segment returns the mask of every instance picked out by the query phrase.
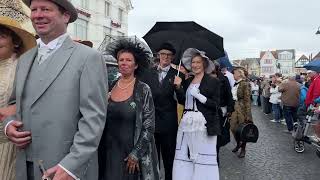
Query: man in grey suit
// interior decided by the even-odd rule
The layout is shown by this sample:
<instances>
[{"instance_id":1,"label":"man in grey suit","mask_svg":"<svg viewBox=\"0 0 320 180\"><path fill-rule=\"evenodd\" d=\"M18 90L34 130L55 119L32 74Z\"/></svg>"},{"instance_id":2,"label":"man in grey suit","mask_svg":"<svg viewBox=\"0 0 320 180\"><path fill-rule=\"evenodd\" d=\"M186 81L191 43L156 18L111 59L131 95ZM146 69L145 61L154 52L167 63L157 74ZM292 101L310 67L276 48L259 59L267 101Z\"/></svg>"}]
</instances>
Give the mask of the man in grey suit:
<instances>
[{"instance_id":1,"label":"man in grey suit","mask_svg":"<svg viewBox=\"0 0 320 180\"><path fill-rule=\"evenodd\" d=\"M75 179L88 180L98 180L98 169L97 148L105 125L107 104L106 96L107 86L105 65L101 54L90 48L72 41L66 33L68 23L74 22L77 18L77 12L73 5L67 0L30 0L25 2L31 9L31 19L34 27L40 38L37 46L21 56L17 68L15 80L15 90L11 99L16 102L16 115L5 119L5 132L8 137L18 148L16 165L17 169L16 180L39 180L42 176L38 163L41 159L48 169L44 174L56 180L71 180Z\"/></svg>"}]
</instances>

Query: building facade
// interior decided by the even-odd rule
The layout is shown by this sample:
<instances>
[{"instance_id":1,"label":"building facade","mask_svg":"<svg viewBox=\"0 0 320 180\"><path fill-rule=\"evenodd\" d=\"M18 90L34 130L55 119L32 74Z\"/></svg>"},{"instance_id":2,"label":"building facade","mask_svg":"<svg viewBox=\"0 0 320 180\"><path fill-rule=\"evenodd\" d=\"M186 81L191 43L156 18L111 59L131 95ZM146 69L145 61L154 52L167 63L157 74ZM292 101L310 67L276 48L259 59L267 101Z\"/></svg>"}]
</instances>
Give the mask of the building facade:
<instances>
[{"instance_id":1,"label":"building facade","mask_svg":"<svg viewBox=\"0 0 320 180\"><path fill-rule=\"evenodd\" d=\"M260 77L260 58L247 58L245 59L247 66L248 74L253 75L259 77Z\"/></svg>"},{"instance_id":2,"label":"building facade","mask_svg":"<svg viewBox=\"0 0 320 180\"><path fill-rule=\"evenodd\" d=\"M295 66L295 50L293 49L289 49L285 50L278 50L276 51L277 55L277 64L276 62L277 68L277 72L280 73L285 76L289 76L290 74L294 74Z\"/></svg>"},{"instance_id":3,"label":"building facade","mask_svg":"<svg viewBox=\"0 0 320 180\"><path fill-rule=\"evenodd\" d=\"M309 63L310 61L308 57L304 55L302 55L295 63L295 74L302 74L306 73L306 69L302 67L305 67L303 66Z\"/></svg>"},{"instance_id":4,"label":"building facade","mask_svg":"<svg viewBox=\"0 0 320 180\"><path fill-rule=\"evenodd\" d=\"M126 36L128 33L128 15L129 11L133 9L132 5L130 0L72 0L72 2L78 11L79 17L74 23L69 24L68 28L68 32L73 39L86 40L93 42L94 48L98 48L105 38L107 36Z\"/></svg>"},{"instance_id":5,"label":"building facade","mask_svg":"<svg viewBox=\"0 0 320 180\"><path fill-rule=\"evenodd\" d=\"M260 52L260 76L270 77L268 76L275 74L277 71L277 56L276 51L264 51Z\"/></svg>"}]
</instances>

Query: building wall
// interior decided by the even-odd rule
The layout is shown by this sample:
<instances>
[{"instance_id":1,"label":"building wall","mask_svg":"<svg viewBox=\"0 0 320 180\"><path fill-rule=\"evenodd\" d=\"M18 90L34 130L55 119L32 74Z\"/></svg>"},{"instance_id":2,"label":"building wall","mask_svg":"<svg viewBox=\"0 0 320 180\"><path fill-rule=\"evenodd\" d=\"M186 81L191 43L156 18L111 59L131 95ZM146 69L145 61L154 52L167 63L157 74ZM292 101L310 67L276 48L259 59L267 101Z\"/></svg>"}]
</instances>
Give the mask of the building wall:
<instances>
[{"instance_id":1,"label":"building wall","mask_svg":"<svg viewBox=\"0 0 320 180\"><path fill-rule=\"evenodd\" d=\"M277 62L280 66L280 69L278 69L278 73L279 71L282 75L287 76L291 74L295 73L294 70L295 65L294 52L285 51L278 53L278 58Z\"/></svg>"},{"instance_id":2,"label":"building wall","mask_svg":"<svg viewBox=\"0 0 320 180\"><path fill-rule=\"evenodd\" d=\"M106 35L117 35L126 36L128 33L128 13L132 8L130 0L72 0L72 2L79 11L79 17L77 21L71 24L69 24L68 31L72 38L77 39L84 40L88 40L93 42L94 48L98 48L104 39ZM122 10L121 16L122 20L120 20L119 10ZM107 3L109 3L109 8L106 8Z\"/></svg>"},{"instance_id":3,"label":"building wall","mask_svg":"<svg viewBox=\"0 0 320 180\"><path fill-rule=\"evenodd\" d=\"M267 51L261 59L260 62L260 74L261 76L265 76L267 77L276 73L276 60L275 58L270 51Z\"/></svg>"}]
</instances>

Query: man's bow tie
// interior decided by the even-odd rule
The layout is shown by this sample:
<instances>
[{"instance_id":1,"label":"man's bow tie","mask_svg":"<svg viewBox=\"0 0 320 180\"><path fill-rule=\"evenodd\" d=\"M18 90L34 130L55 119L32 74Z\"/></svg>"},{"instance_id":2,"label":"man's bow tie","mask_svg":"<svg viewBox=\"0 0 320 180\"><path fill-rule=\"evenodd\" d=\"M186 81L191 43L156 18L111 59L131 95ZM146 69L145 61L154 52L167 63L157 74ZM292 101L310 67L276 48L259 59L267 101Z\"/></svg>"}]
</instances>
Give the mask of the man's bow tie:
<instances>
[{"instance_id":1,"label":"man's bow tie","mask_svg":"<svg viewBox=\"0 0 320 180\"><path fill-rule=\"evenodd\" d=\"M234 85L234 87L238 85L240 82L239 80L239 82L235 82Z\"/></svg>"}]
</instances>

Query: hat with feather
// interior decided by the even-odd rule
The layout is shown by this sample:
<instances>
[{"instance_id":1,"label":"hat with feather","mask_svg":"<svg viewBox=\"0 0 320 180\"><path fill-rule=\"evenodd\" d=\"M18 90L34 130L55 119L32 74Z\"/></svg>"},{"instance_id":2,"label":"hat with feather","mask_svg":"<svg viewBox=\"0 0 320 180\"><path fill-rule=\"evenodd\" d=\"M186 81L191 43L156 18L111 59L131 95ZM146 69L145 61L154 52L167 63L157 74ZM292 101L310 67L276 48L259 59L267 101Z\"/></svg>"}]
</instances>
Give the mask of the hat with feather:
<instances>
[{"instance_id":1,"label":"hat with feather","mask_svg":"<svg viewBox=\"0 0 320 180\"><path fill-rule=\"evenodd\" d=\"M120 54L124 52L126 52L131 53L134 57L135 62L138 66L138 68L136 71L137 74L141 70L150 68L152 56L152 53L149 47L144 43L137 38L135 37L131 37L126 38L122 38L114 41L108 44L106 47L104 54L108 54L113 56L114 58L118 60Z\"/></svg>"}]
</instances>

